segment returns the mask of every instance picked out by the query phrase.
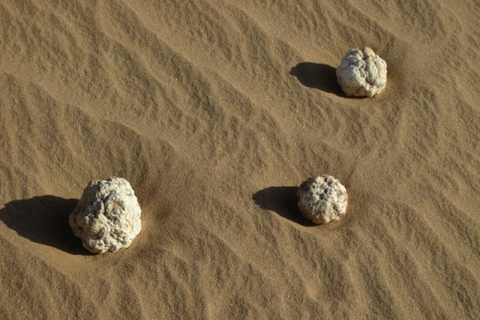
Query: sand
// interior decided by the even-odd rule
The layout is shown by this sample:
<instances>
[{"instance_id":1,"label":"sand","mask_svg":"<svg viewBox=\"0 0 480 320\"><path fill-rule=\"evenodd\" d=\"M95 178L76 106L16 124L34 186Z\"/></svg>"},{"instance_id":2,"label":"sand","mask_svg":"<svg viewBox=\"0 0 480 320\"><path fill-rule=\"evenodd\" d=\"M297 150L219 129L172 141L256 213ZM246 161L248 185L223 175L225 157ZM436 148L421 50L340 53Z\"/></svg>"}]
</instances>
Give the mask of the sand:
<instances>
[{"instance_id":1,"label":"sand","mask_svg":"<svg viewBox=\"0 0 480 320\"><path fill-rule=\"evenodd\" d=\"M476 1L291 1L287 0L203 1L126 1L8 0L0 2L0 319L480 319L480 58L480 4ZM111 176L125 177L134 188L142 208L143 229L130 248L113 254L93 255L83 248L66 223L88 181ZM387 88L371 100L346 98L335 80L335 69L348 48L369 46L389 64ZM312 225L301 216L296 206L295 189L308 177L324 173L337 177L348 190L349 204L345 220L325 226Z\"/></svg>"}]
</instances>

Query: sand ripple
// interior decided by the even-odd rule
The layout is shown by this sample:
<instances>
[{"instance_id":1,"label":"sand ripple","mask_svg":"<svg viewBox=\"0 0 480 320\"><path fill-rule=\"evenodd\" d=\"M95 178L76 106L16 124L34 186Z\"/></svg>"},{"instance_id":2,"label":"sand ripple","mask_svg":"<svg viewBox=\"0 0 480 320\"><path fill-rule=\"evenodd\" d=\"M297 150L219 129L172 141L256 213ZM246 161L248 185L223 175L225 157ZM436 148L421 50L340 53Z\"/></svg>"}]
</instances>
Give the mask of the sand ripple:
<instances>
[{"instance_id":1,"label":"sand ripple","mask_svg":"<svg viewBox=\"0 0 480 320\"><path fill-rule=\"evenodd\" d=\"M480 49L480 8L475 1L461 1L451 5L436 1L336 1L328 4L315 1L95 1L8 1L0 3L0 254L0 319L311 319L479 319L480 251L480 130L478 53ZM133 185L143 210L143 231L129 249L115 255L91 256L70 233L66 220L88 180L122 175ZM346 220L327 226L314 226L301 218L295 204L295 187L309 176L321 173L333 174L347 187L350 199ZM346 99L336 83L334 70L349 47L368 45L388 62L388 83L385 92L373 99Z\"/></svg>"}]
</instances>

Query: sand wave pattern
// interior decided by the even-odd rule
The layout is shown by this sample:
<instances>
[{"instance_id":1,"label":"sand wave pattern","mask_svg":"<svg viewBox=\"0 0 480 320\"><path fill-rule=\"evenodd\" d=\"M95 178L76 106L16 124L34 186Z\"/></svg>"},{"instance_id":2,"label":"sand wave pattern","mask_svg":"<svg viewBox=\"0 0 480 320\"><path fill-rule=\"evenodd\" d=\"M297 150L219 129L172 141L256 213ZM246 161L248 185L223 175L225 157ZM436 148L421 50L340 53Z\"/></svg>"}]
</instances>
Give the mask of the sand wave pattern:
<instances>
[{"instance_id":1,"label":"sand wave pattern","mask_svg":"<svg viewBox=\"0 0 480 320\"><path fill-rule=\"evenodd\" d=\"M480 254L480 95L479 90L480 8L475 1L363 1L213 0L119 1L9 0L0 2L0 261L0 319L480 319ZM142 207L143 231L128 250L96 257L83 249L68 227L68 216L89 180L121 175L131 183ZM344 221L318 227L303 219L296 208L295 188L308 177L323 173L335 175L349 191L349 207ZM386 90L373 99L347 99L336 82L335 69L348 48L368 45L389 64Z\"/></svg>"}]
</instances>

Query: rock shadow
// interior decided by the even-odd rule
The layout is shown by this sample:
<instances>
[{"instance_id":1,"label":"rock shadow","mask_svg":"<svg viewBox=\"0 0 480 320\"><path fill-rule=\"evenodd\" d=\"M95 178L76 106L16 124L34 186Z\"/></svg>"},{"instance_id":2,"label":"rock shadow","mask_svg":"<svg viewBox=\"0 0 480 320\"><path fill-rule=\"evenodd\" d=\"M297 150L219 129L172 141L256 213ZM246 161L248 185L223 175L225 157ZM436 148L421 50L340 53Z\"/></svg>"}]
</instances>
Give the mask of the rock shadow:
<instances>
[{"instance_id":1,"label":"rock shadow","mask_svg":"<svg viewBox=\"0 0 480 320\"><path fill-rule=\"evenodd\" d=\"M296 194L298 187L269 187L255 193L252 197L256 204L260 206L262 209L274 211L279 215L289 220L304 226L315 226L317 225L303 217L298 208Z\"/></svg>"},{"instance_id":2,"label":"rock shadow","mask_svg":"<svg viewBox=\"0 0 480 320\"><path fill-rule=\"evenodd\" d=\"M0 211L0 220L4 222L8 227L15 231L21 236L26 238L34 242L50 246L71 254L78 255L88 255L91 253L83 247L79 238L75 237L68 223L69 215L78 203L78 199L65 199L49 195L47 196L40 196L24 200L15 200L8 203Z\"/></svg>"},{"instance_id":3,"label":"rock shadow","mask_svg":"<svg viewBox=\"0 0 480 320\"><path fill-rule=\"evenodd\" d=\"M290 74L296 77L299 81L299 82L308 87L314 88L330 93L334 94L341 97L346 97L341 88L337 83L336 74L336 68L330 66L325 64L320 64L309 62L303 62L298 64L290 70Z\"/></svg>"}]
</instances>

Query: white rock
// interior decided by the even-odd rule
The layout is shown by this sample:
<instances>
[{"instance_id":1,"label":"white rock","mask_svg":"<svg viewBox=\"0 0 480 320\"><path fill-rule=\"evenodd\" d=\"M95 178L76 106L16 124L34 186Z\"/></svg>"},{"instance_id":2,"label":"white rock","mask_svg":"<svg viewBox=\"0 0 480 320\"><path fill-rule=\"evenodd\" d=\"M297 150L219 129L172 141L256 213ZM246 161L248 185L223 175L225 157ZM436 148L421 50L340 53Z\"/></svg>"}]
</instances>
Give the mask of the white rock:
<instances>
[{"instance_id":1,"label":"white rock","mask_svg":"<svg viewBox=\"0 0 480 320\"><path fill-rule=\"evenodd\" d=\"M346 189L339 181L332 176L324 174L316 177L312 177L302 183L297 192L298 202L298 206L303 216L308 219L317 224L325 224L334 221L340 220L346 213L348 201L348 197Z\"/></svg>"},{"instance_id":2,"label":"white rock","mask_svg":"<svg viewBox=\"0 0 480 320\"><path fill-rule=\"evenodd\" d=\"M69 223L75 235L81 239L84 247L94 253L115 252L120 249L129 247L132 241L141 232L141 210L136 196L128 181L122 178L111 177L106 180L91 181L85 189L79 202L69 218Z\"/></svg>"},{"instance_id":3,"label":"white rock","mask_svg":"<svg viewBox=\"0 0 480 320\"><path fill-rule=\"evenodd\" d=\"M385 61L377 55L375 53L372 49L366 47L363 51L359 49L351 49L346 53L336 71L337 81L340 85L347 96L351 96L364 97L362 96L372 97L379 93L385 88L387 79L387 65Z\"/></svg>"}]
</instances>

